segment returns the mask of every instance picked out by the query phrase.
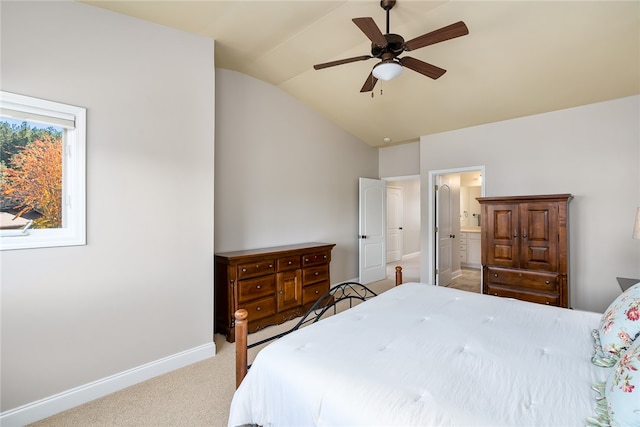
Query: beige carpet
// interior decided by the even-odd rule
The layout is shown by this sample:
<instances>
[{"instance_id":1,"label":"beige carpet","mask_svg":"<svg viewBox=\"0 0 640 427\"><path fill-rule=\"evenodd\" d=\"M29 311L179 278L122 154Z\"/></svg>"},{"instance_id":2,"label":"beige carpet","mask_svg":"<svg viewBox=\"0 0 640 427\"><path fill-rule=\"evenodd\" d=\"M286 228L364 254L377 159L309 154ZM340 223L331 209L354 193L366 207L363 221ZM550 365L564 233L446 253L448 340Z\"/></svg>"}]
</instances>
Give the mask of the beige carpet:
<instances>
[{"instance_id":1,"label":"beige carpet","mask_svg":"<svg viewBox=\"0 0 640 427\"><path fill-rule=\"evenodd\" d=\"M155 426L226 426L228 419L230 402L235 389L235 345L228 343L221 334L214 335L217 353L214 357L154 378L32 424L38 427L61 426L68 427L81 426L122 427ZM397 263L405 265L404 282L419 280L419 271L417 258ZM394 286L394 265L388 265L388 279L370 284L369 287L378 294ZM286 324L269 328L263 331L250 335L250 342L256 341L292 326L296 319ZM249 355L250 361L255 355L256 351Z\"/></svg>"}]
</instances>

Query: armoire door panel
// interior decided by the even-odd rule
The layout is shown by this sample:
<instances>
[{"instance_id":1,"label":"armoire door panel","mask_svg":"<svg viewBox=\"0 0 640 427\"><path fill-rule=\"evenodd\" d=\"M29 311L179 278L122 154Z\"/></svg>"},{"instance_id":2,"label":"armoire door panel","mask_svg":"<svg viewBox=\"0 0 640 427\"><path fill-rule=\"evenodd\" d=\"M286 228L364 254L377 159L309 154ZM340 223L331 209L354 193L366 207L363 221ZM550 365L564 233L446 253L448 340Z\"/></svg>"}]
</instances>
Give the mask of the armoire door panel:
<instances>
[{"instance_id":1,"label":"armoire door panel","mask_svg":"<svg viewBox=\"0 0 640 427\"><path fill-rule=\"evenodd\" d=\"M488 206L488 210L485 215L489 218L486 235L488 236L488 262L493 265L508 267L517 267L519 254L517 237L518 217L518 204L505 204Z\"/></svg>"},{"instance_id":2,"label":"armoire door panel","mask_svg":"<svg viewBox=\"0 0 640 427\"><path fill-rule=\"evenodd\" d=\"M521 204L521 211L520 220L522 232L522 244L525 249L521 252L521 258L520 267L527 269L553 271L557 271L558 225L558 212L557 203L539 202Z\"/></svg>"}]
</instances>

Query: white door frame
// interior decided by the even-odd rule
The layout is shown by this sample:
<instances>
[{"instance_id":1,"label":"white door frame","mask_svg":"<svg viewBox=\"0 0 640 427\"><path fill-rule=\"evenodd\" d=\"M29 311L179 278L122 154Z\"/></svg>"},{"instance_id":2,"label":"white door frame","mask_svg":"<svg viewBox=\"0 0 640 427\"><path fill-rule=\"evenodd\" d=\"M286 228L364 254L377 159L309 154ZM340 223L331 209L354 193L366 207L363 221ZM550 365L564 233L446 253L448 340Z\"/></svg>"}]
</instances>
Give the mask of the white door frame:
<instances>
[{"instance_id":1,"label":"white door frame","mask_svg":"<svg viewBox=\"0 0 640 427\"><path fill-rule=\"evenodd\" d=\"M435 196L435 192L434 188L439 176L448 174L469 172L480 171L482 176L481 195L483 198L485 194L485 184L486 180L485 165L468 167L429 171L428 176L428 217L427 248L421 248L423 252L426 252L426 271L421 269L421 281L435 286L434 274L436 266L436 250L437 244L434 231L436 224L435 206L432 202Z\"/></svg>"},{"instance_id":2,"label":"white door frame","mask_svg":"<svg viewBox=\"0 0 640 427\"><path fill-rule=\"evenodd\" d=\"M400 261L404 255L403 250L403 188L394 186L386 185L387 193L386 232L385 236L386 242L386 263ZM390 241L397 243L392 248ZM392 212L394 209L389 210L395 206L395 212ZM395 220L391 227L390 223ZM398 215L394 215L397 211ZM397 197L392 196L397 195Z\"/></svg>"}]
</instances>

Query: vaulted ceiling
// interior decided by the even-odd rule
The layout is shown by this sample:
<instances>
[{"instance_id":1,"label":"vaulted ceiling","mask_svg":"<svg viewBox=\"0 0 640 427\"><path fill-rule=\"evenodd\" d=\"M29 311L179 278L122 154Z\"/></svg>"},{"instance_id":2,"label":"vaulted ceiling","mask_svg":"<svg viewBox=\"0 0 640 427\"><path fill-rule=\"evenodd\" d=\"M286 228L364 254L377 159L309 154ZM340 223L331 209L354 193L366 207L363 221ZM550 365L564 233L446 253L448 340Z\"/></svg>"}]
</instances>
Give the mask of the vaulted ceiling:
<instances>
[{"instance_id":1,"label":"vaulted ceiling","mask_svg":"<svg viewBox=\"0 0 640 427\"><path fill-rule=\"evenodd\" d=\"M434 80L408 69L392 81L379 81L373 92L359 93L377 58L315 71L312 65L371 53L371 43L351 19L357 17L372 17L382 32L386 32L386 15L377 0L315 1L311 0L283 1L160 1L141 1L83 1L89 4L214 39L216 67L238 71L279 87L372 146L382 146L386 137L393 144L414 141L423 135L640 94L640 1L431 1L399 0L390 12L390 32L402 35L407 40L461 20L467 24L470 34L409 52L411 56L447 70L441 78Z\"/></svg>"}]
</instances>

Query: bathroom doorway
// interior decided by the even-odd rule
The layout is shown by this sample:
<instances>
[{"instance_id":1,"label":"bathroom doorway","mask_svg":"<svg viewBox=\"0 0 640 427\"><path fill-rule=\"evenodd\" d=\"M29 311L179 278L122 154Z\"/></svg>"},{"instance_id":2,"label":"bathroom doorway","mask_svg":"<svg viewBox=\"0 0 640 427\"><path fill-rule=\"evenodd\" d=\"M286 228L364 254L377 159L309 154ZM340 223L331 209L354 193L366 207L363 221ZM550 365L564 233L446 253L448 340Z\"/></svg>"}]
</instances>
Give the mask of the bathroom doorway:
<instances>
[{"instance_id":1,"label":"bathroom doorway","mask_svg":"<svg viewBox=\"0 0 640 427\"><path fill-rule=\"evenodd\" d=\"M475 198L484 196L484 166L433 171L429 175L429 206L430 230L428 250L429 278L433 284L477 292L481 292L480 227L481 216L479 204Z\"/></svg>"}]
</instances>

